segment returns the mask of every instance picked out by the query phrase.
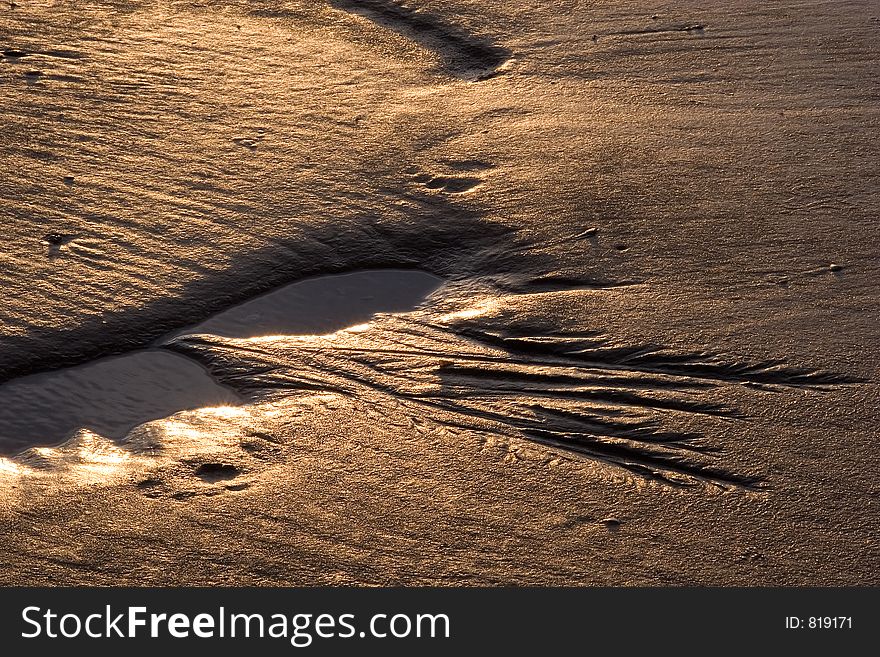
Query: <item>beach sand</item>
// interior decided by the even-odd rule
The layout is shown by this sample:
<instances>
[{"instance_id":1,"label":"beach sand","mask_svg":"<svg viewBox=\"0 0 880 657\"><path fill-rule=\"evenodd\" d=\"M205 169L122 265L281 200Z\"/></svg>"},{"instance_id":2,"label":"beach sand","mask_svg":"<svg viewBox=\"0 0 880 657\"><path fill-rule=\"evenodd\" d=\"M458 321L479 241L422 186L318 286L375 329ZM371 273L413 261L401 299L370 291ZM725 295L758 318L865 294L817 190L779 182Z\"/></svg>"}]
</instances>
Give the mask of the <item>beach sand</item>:
<instances>
[{"instance_id":1,"label":"beach sand","mask_svg":"<svg viewBox=\"0 0 880 657\"><path fill-rule=\"evenodd\" d=\"M880 570L878 488L878 214L880 9L867 2L570 2L529 5L506 0L369 0L210 2L76 4L38 1L0 7L0 201L0 382L0 583L20 585L877 585Z\"/></svg>"}]
</instances>

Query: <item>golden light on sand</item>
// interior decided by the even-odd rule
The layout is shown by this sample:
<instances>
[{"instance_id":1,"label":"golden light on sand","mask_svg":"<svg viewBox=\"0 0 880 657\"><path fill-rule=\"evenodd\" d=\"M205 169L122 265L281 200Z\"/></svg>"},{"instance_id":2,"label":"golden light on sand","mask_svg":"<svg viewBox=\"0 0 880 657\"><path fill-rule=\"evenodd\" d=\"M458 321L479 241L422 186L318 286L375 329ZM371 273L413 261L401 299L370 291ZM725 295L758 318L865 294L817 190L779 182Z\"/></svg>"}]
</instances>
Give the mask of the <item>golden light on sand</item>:
<instances>
[{"instance_id":1,"label":"golden light on sand","mask_svg":"<svg viewBox=\"0 0 880 657\"><path fill-rule=\"evenodd\" d=\"M256 344L265 343L288 340L305 337L309 338L318 337L320 336L300 336L278 335L268 335L256 337L248 338L245 341Z\"/></svg>"},{"instance_id":2,"label":"golden light on sand","mask_svg":"<svg viewBox=\"0 0 880 657\"><path fill-rule=\"evenodd\" d=\"M81 435L81 441L77 454L80 460L79 469L105 476L110 475L121 467L123 463L130 458L130 454L124 450L116 446L99 435L88 431L83 431Z\"/></svg>"},{"instance_id":3,"label":"golden light on sand","mask_svg":"<svg viewBox=\"0 0 880 657\"><path fill-rule=\"evenodd\" d=\"M202 432L188 424L175 420L165 420L158 423L161 427L162 431L166 438L176 441L181 441L202 442Z\"/></svg>"},{"instance_id":4,"label":"golden light on sand","mask_svg":"<svg viewBox=\"0 0 880 657\"><path fill-rule=\"evenodd\" d=\"M264 343L279 342L300 341L304 342L309 341L333 339L339 337L344 337L345 334L354 333L362 333L368 331L373 327L373 323L361 323L331 332L320 334L294 334L286 335L282 334L261 336L249 338L245 341L257 344Z\"/></svg>"},{"instance_id":5,"label":"golden light on sand","mask_svg":"<svg viewBox=\"0 0 880 657\"><path fill-rule=\"evenodd\" d=\"M82 443L77 452L80 458L85 463L104 465L118 465L129 458L129 453L122 449L95 433L88 431L83 431L82 436Z\"/></svg>"},{"instance_id":6,"label":"golden light on sand","mask_svg":"<svg viewBox=\"0 0 880 657\"><path fill-rule=\"evenodd\" d=\"M4 457L0 457L0 474L7 476L20 476L26 474L29 469L22 465Z\"/></svg>"},{"instance_id":7,"label":"golden light on sand","mask_svg":"<svg viewBox=\"0 0 880 657\"><path fill-rule=\"evenodd\" d=\"M84 462L90 464L94 464L104 466L115 466L121 464L129 458L129 455L121 450L103 450L99 451L82 448L79 453Z\"/></svg>"},{"instance_id":8,"label":"golden light on sand","mask_svg":"<svg viewBox=\"0 0 880 657\"><path fill-rule=\"evenodd\" d=\"M113 453L86 451L81 451L80 453L86 462L104 465L117 465L128 459L129 455L121 451Z\"/></svg>"},{"instance_id":9,"label":"golden light on sand","mask_svg":"<svg viewBox=\"0 0 880 657\"><path fill-rule=\"evenodd\" d=\"M199 409L197 412L204 415L209 415L215 417L227 419L237 418L247 416L248 412L245 408L232 406L220 406L218 407L210 407Z\"/></svg>"},{"instance_id":10,"label":"golden light on sand","mask_svg":"<svg viewBox=\"0 0 880 657\"><path fill-rule=\"evenodd\" d=\"M372 323L361 323L363 324L358 324L345 329L344 328L342 332L357 333L361 333L367 331L372 327Z\"/></svg>"},{"instance_id":11,"label":"golden light on sand","mask_svg":"<svg viewBox=\"0 0 880 657\"><path fill-rule=\"evenodd\" d=\"M487 314L498 307L498 303L493 300L486 300L471 308L446 314L437 319L441 322L446 323L463 319L468 319L481 316Z\"/></svg>"},{"instance_id":12,"label":"golden light on sand","mask_svg":"<svg viewBox=\"0 0 880 657\"><path fill-rule=\"evenodd\" d=\"M203 408L188 412L176 418L170 418L153 423L162 433L162 443L165 456L190 457L198 455L222 453L237 445L240 439L239 429L241 425L240 420L249 416L251 412L244 408L232 406L220 406Z\"/></svg>"}]
</instances>

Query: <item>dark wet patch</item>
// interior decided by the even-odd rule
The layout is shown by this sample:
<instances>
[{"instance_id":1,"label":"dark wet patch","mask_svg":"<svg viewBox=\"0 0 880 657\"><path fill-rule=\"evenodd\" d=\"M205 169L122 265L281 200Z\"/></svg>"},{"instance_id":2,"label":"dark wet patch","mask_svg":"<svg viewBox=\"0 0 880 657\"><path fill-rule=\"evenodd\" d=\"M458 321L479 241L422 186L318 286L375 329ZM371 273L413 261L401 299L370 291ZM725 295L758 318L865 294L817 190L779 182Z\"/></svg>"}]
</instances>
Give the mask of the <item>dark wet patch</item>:
<instances>
[{"instance_id":1,"label":"dark wet patch","mask_svg":"<svg viewBox=\"0 0 880 657\"><path fill-rule=\"evenodd\" d=\"M450 193L462 193L470 191L477 187L482 181L480 178L470 177L436 176L429 178L424 183L428 189L438 190Z\"/></svg>"},{"instance_id":2,"label":"dark wet patch","mask_svg":"<svg viewBox=\"0 0 880 657\"><path fill-rule=\"evenodd\" d=\"M210 483L233 479L239 476L241 472L238 468L230 464L220 463L205 463L196 467L194 471L195 475L204 481Z\"/></svg>"},{"instance_id":3,"label":"dark wet patch","mask_svg":"<svg viewBox=\"0 0 880 657\"><path fill-rule=\"evenodd\" d=\"M540 292L586 290L601 290L638 285L643 281L629 280L615 280L592 278L580 278L564 276L545 276L528 281L525 285L524 292Z\"/></svg>"},{"instance_id":4,"label":"dark wet patch","mask_svg":"<svg viewBox=\"0 0 880 657\"><path fill-rule=\"evenodd\" d=\"M629 36L646 35L668 33L688 33L700 35L704 34L706 29L705 25L701 23L687 23L663 26L662 25L618 31L611 34L621 36Z\"/></svg>"},{"instance_id":5,"label":"dark wet patch","mask_svg":"<svg viewBox=\"0 0 880 657\"><path fill-rule=\"evenodd\" d=\"M393 0L331 0L332 5L347 12L359 14L379 24L401 33L426 48L439 54L447 71L455 76L474 79L484 79L496 73L499 66L509 59L510 53L507 49L491 43L470 33L463 28L448 22L443 18L429 12L413 9Z\"/></svg>"},{"instance_id":6,"label":"dark wet patch","mask_svg":"<svg viewBox=\"0 0 880 657\"><path fill-rule=\"evenodd\" d=\"M622 523L618 518L612 517L608 517L600 520L600 524L604 525L606 529L610 532L615 532L619 531Z\"/></svg>"},{"instance_id":7,"label":"dark wet patch","mask_svg":"<svg viewBox=\"0 0 880 657\"><path fill-rule=\"evenodd\" d=\"M650 345L622 346L598 332L558 332L530 326L486 329L486 320L468 320L452 325L419 315L395 317L379 330L350 335L350 339L286 346L275 345L265 352L196 335L168 346L203 362L219 377L257 396L301 389L329 391L378 404L386 397L414 418L425 418L454 429L525 439L556 452L625 469L635 476L673 487L712 486L762 491L769 486L761 475L740 472L723 464L723 447L703 433L676 427L692 415L704 427L746 418L743 412L720 397L728 387L752 386L758 395L795 388L821 390L856 381L822 370L793 368L779 361L750 362L708 353L687 353Z\"/></svg>"},{"instance_id":8,"label":"dark wet patch","mask_svg":"<svg viewBox=\"0 0 880 657\"><path fill-rule=\"evenodd\" d=\"M72 234L68 234L53 232L47 234L43 237L43 241L51 246L57 247L68 243L77 237Z\"/></svg>"}]
</instances>

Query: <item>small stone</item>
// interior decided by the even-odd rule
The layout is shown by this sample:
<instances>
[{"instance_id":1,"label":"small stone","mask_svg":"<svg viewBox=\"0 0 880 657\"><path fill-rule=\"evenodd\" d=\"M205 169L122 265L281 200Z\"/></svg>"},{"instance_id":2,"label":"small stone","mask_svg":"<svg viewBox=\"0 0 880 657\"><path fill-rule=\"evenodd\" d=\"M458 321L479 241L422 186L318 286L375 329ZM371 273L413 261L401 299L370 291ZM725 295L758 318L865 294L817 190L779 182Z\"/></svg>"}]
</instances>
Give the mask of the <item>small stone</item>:
<instances>
[{"instance_id":1,"label":"small stone","mask_svg":"<svg viewBox=\"0 0 880 657\"><path fill-rule=\"evenodd\" d=\"M63 182L68 185L72 185L74 182L74 177L72 176L64 176L63 178Z\"/></svg>"},{"instance_id":2,"label":"small stone","mask_svg":"<svg viewBox=\"0 0 880 657\"><path fill-rule=\"evenodd\" d=\"M831 263L829 266L829 270L832 272L839 272L843 270L844 268L841 264Z\"/></svg>"},{"instance_id":3,"label":"small stone","mask_svg":"<svg viewBox=\"0 0 880 657\"><path fill-rule=\"evenodd\" d=\"M601 520L600 523L605 525L607 527L612 528L616 528L621 525L621 521L614 517L608 517Z\"/></svg>"},{"instance_id":4,"label":"small stone","mask_svg":"<svg viewBox=\"0 0 880 657\"><path fill-rule=\"evenodd\" d=\"M59 233L50 233L44 236L44 241L51 245L55 246L59 246L63 244L65 240L65 236Z\"/></svg>"}]
</instances>

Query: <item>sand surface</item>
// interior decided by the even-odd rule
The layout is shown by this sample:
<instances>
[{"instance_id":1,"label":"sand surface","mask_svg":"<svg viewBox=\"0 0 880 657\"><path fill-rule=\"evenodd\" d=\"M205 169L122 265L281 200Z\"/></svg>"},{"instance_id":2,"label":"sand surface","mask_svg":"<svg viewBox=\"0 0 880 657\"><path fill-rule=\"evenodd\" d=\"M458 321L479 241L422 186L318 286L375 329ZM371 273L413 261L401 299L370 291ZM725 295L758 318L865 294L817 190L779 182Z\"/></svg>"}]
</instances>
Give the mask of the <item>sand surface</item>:
<instances>
[{"instance_id":1,"label":"sand surface","mask_svg":"<svg viewBox=\"0 0 880 657\"><path fill-rule=\"evenodd\" d=\"M704 2L409 0L107 2L19 1L0 8L0 213L3 229L0 245L0 582L7 584L571 584L877 585L880 569L878 486L878 213L880 209L880 7L869 1ZM360 271L375 294L337 274Z\"/></svg>"}]
</instances>

